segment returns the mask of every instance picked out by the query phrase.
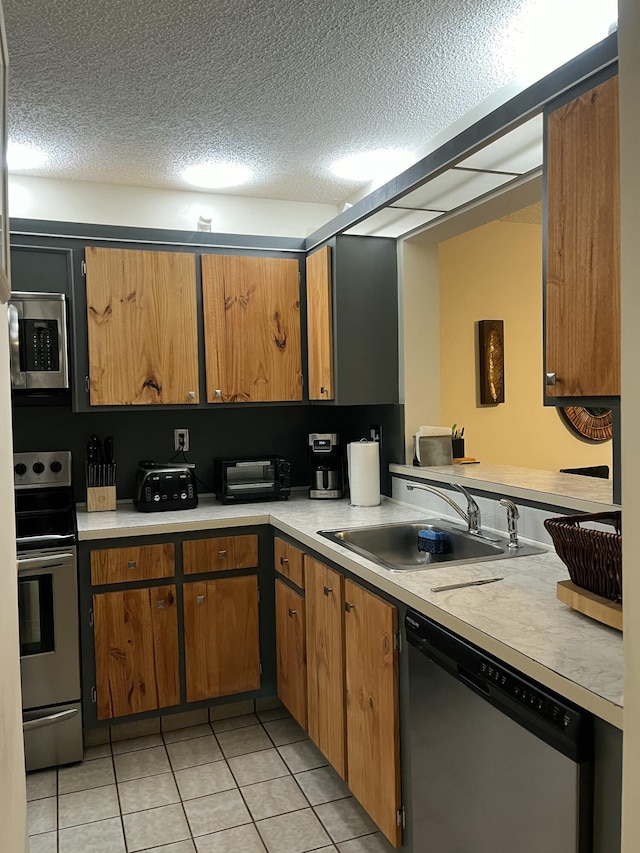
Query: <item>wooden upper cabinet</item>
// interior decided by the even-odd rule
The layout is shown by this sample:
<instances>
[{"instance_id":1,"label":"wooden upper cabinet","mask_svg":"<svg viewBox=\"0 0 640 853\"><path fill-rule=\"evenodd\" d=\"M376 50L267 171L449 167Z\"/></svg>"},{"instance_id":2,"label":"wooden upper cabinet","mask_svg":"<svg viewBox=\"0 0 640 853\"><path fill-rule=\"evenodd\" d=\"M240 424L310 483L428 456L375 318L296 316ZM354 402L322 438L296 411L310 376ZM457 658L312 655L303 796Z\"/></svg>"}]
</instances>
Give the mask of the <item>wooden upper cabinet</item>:
<instances>
[{"instance_id":1,"label":"wooden upper cabinet","mask_svg":"<svg viewBox=\"0 0 640 853\"><path fill-rule=\"evenodd\" d=\"M93 604L96 682L96 713L99 720L108 719L176 705L180 703L178 636L176 597L176 587L173 585L98 594L93 596Z\"/></svg>"},{"instance_id":2,"label":"wooden upper cabinet","mask_svg":"<svg viewBox=\"0 0 640 853\"><path fill-rule=\"evenodd\" d=\"M258 596L258 580L256 574L247 576L184 583L184 628L186 687L187 702L197 701L260 689L260 658Z\"/></svg>"},{"instance_id":3,"label":"wooden upper cabinet","mask_svg":"<svg viewBox=\"0 0 640 853\"><path fill-rule=\"evenodd\" d=\"M299 267L297 259L290 259L206 254L202 256L202 279L205 335L207 402L240 402L297 401L302 399Z\"/></svg>"},{"instance_id":4,"label":"wooden upper cabinet","mask_svg":"<svg viewBox=\"0 0 640 853\"><path fill-rule=\"evenodd\" d=\"M250 568L256 568L258 564L258 536L254 534L241 535L192 540L185 540L182 545L183 553L183 570L185 574L192 574Z\"/></svg>"},{"instance_id":5,"label":"wooden upper cabinet","mask_svg":"<svg viewBox=\"0 0 640 853\"><path fill-rule=\"evenodd\" d=\"M195 254L180 252L140 251L86 247L86 279L90 405L186 404L198 402L198 359Z\"/></svg>"},{"instance_id":6,"label":"wooden upper cabinet","mask_svg":"<svg viewBox=\"0 0 640 853\"><path fill-rule=\"evenodd\" d=\"M333 341L331 247L326 246L307 256L306 265L307 315L309 396L309 400L332 400L334 396Z\"/></svg>"},{"instance_id":7,"label":"wooden upper cabinet","mask_svg":"<svg viewBox=\"0 0 640 853\"><path fill-rule=\"evenodd\" d=\"M345 621L348 770L348 783L352 792L393 846L400 847L402 840L401 828L398 823L398 812L401 807L398 676L398 655L394 640L398 630L397 608L348 579L345 583Z\"/></svg>"},{"instance_id":8,"label":"wooden upper cabinet","mask_svg":"<svg viewBox=\"0 0 640 853\"><path fill-rule=\"evenodd\" d=\"M347 776L346 754L344 636L344 579L342 575L310 557L305 556L306 588L306 638L307 662L308 730L310 737L343 779Z\"/></svg>"},{"instance_id":9,"label":"wooden upper cabinet","mask_svg":"<svg viewBox=\"0 0 640 853\"><path fill-rule=\"evenodd\" d=\"M619 141L618 77L613 77L548 114L546 124L546 210L547 232L546 263L546 374L555 373L555 384L547 384L546 391L548 397L616 395L620 394L620 374Z\"/></svg>"}]
</instances>

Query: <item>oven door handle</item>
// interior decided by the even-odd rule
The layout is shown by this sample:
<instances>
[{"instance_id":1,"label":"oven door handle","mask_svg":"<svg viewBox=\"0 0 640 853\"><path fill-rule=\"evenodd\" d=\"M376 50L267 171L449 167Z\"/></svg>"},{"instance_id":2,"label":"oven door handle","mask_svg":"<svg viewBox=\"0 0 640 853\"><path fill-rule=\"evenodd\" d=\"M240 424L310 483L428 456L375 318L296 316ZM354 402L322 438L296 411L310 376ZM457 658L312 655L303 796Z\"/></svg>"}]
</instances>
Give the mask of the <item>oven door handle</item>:
<instances>
[{"instance_id":1,"label":"oven door handle","mask_svg":"<svg viewBox=\"0 0 640 853\"><path fill-rule=\"evenodd\" d=\"M51 725L63 722L66 720L71 718L77 714L79 710L78 708L73 708L58 712L36 719L23 722L23 732L27 733L31 731Z\"/></svg>"},{"instance_id":2,"label":"oven door handle","mask_svg":"<svg viewBox=\"0 0 640 853\"><path fill-rule=\"evenodd\" d=\"M75 534L42 534L38 535L17 537L16 542L19 551L21 546L25 546L31 544L45 544L50 542L55 544L56 547L64 547L61 543L70 544L75 543Z\"/></svg>"},{"instance_id":3,"label":"oven door handle","mask_svg":"<svg viewBox=\"0 0 640 853\"><path fill-rule=\"evenodd\" d=\"M18 572L23 569L44 568L54 568L62 565L64 561L73 559L73 553L69 552L44 557L26 558L18 558Z\"/></svg>"},{"instance_id":4,"label":"oven door handle","mask_svg":"<svg viewBox=\"0 0 640 853\"><path fill-rule=\"evenodd\" d=\"M17 307L10 303L8 307L10 349L10 368L12 384L14 388L25 388L25 375L21 370L20 357L19 318L19 312Z\"/></svg>"}]
</instances>

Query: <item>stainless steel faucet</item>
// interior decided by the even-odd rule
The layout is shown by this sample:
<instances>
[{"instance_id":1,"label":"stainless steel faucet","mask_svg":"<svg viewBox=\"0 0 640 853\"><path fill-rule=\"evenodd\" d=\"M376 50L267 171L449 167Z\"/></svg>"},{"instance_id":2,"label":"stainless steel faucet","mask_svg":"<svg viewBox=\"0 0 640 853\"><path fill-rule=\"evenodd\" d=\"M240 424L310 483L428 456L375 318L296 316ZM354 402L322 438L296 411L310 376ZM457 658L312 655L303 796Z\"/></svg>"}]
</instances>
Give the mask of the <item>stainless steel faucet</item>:
<instances>
[{"instance_id":1,"label":"stainless steel faucet","mask_svg":"<svg viewBox=\"0 0 640 853\"><path fill-rule=\"evenodd\" d=\"M518 538L517 521L519 517L519 512L514 502L508 499L504 498L498 503L507 509L507 518L509 538L508 548L511 550L519 549L520 545Z\"/></svg>"},{"instance_id":2,"label":"stainless steel faucet","mask_svg":"<svg viewBox=\"0 0 640 853\"><path fill-rule=\"evenodd\" d=\"M498 539L488 536L481 531L481 520L480 509L471 494L462 486L456 483L448 484L462 493L467 498L467 512L461 509L457 503L450 498L443 492L431 486L425 484L411 483L407 483L407 490L413 490L415 489L428 491L442 498L468 525L468 532L474 535L480 536L490 541L499 541Z\"/></svg>"}]
</instances>

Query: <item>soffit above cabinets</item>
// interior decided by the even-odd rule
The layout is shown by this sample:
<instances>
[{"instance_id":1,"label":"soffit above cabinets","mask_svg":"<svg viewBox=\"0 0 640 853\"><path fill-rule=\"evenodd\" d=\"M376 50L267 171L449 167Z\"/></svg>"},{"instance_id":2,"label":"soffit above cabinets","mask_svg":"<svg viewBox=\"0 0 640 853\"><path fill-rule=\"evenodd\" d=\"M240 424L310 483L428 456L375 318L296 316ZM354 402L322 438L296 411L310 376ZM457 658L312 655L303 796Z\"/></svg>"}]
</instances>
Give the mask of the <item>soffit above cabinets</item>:
<instances>
[{"instance_id":1,"label":"soffit above cabinets","mask_svg":"<svg viewBox=\"0 0 640 853\"><path fill-rule=\"evenodd\" d=\"M439 174L349 229L344 233L370 236L401 237L471 204L478 199L507 186L524 175L534 173L542 167L543 155L543 119L541 113L490 143L470 156L461 160L454 166Z\"/></svg>"}]
</instances>

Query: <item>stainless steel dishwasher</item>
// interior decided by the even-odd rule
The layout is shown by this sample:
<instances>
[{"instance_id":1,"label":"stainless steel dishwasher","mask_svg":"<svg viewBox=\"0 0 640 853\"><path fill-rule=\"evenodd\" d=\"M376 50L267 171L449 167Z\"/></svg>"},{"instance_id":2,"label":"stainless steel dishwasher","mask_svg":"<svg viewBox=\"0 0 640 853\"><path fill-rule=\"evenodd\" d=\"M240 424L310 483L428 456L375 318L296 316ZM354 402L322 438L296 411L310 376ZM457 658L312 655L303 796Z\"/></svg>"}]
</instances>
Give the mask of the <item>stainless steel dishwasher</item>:
<instances>
[{"instance_id":1,"label":"stainless steel dishwasher","mask_svg":"<svg viewBox=\"0 0 640 853\"><path fill-rule=\"evenodd\" d=\"M593 721L589 714L421 615L409 610L404 621L409 647L413 853L586 853L592 849L593 757Z\"/></svg>"}]
</instances>

